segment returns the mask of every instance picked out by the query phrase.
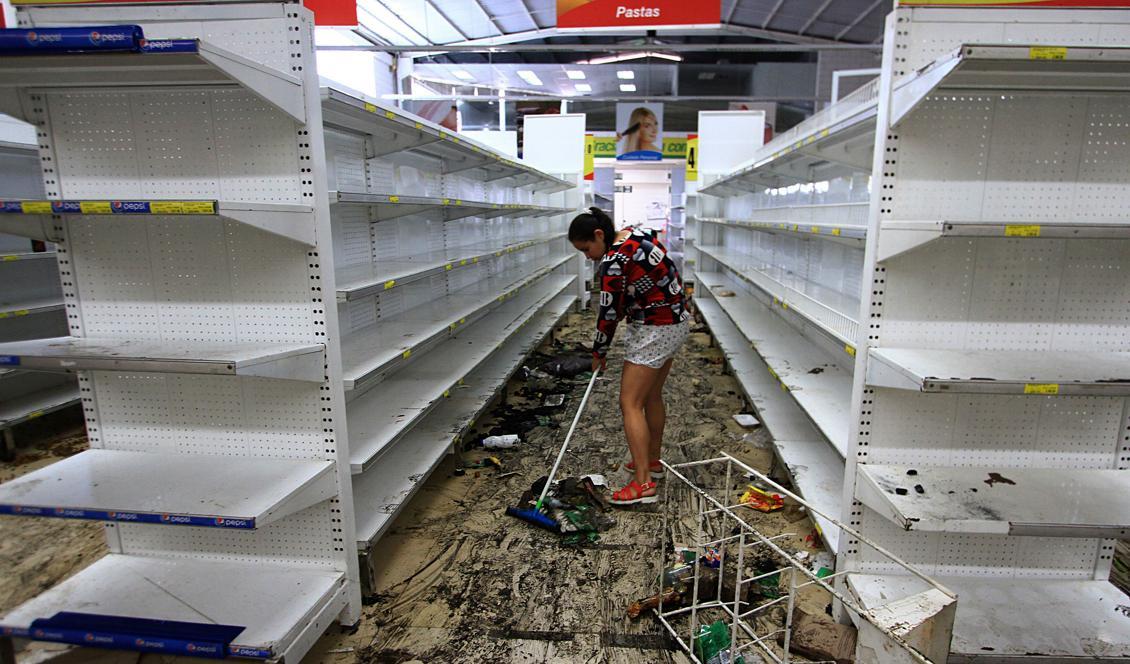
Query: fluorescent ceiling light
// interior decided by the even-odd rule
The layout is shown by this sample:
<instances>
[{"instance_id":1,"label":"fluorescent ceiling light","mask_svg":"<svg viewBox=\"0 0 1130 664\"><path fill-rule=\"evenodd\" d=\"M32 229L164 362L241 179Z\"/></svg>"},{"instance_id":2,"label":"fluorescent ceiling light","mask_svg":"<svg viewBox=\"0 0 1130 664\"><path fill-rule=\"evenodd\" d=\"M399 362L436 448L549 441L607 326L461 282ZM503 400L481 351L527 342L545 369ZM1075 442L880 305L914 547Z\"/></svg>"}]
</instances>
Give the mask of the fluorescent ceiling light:
<instances>
[{"instance_id":1,"label":"fluorescent ceiling light","mask_svg":"<svg viewBox=\"0 0 1130 664\"><path fill-rule=\"evenodd\" d=\"M632 52L595 58L585 61L581 61L576 64L606 64L646 58L658 58L678 62L683 61L683 57L676 54L653 51L643 51L639 52Z\"/></svg>"},{"instance_id":2,"label":"fluorescent ceiling light","mask_svg":"<svg viewBox=\"0 0 1130 664\"><path fill-rule=\"evenodd\" d=\"M575 85L575 89L579 92L591 92L592 88L590 84L584 83L579 83Z\"/></svg>"},{"instance_id":3,"label":"fluorescent ceiling light","mask_svg":"<svg viewBox=\"0 0 1130 664\"><path fill-rule=\"evenodd\" d=\"M456 78L467 81L474 80L475 77L470 73L464 70L454 70L452 73Z\"/></svg>"},{"instance_id":4,"label":"fluorescent ceiling light","mask_svg":"<svg viewBox=\"0 0 1130 664\"><path fill-rule=\"evenodd\" d=\"M539 86L543 85L543 83L536 73L530 70L519 70L517 73L518 77L530 85Z\"/></svg>"},{"instance_id":5,"label":"fluorescent ceiling light","mask_svg":"<svg viewBox=\"0 0 1130 664\"><path fill-rule=\"evenodd\" d=\"M634 71L628 70L617 70L617 77L620 79L629 80L634 79Z\"/></svg>"},{"instance_id":6,"label":"fluorescent ceiling light","mask_svg":"<svg viewBox=\"0 0 1130 664\"><path fill-rule=\"evenodd\" d=\"M579 70L567 70L566 73L569 79L574 80L583 80L587 77L584 72Z\"/></svg>"},{"instance_id":7,"label":"fluorescent ceiling light","mask_svg":"<svg viewBox=\"0 0 1130 664\"><path fill-rule=\"evenodd\" d=\"M621 84L619 87L620 91L625 92L635 92L637 88L635 84Z\"/></svg>"}]
</instances>

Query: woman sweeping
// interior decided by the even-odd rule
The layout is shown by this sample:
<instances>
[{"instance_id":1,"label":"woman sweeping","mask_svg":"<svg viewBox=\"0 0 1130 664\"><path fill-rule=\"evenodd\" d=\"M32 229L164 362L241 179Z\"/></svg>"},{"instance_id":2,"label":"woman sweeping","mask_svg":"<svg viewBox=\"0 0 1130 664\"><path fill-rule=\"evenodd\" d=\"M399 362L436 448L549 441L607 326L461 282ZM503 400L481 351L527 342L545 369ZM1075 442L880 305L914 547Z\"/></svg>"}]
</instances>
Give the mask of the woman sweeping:
<instances>
[{"instance_id":1,"label":"woman sweeping","mask_svg":"<svg viewBox=\"0 0 1130 664\"><path fill-rule=\"evenodd\" d=\"M674 356L688 335L690 315L685 305L683 286L677 269L661 243L642 232L630 227L617 232L607 214L595 207L573 219L568 236L574 247L599 264L601 290L593 350L593 372L605 368L607 353L619 320L629 319L625 335L625 361L621 380L620 402L625 432L632 459L625 467L634 474L632 481L614 493L610 502L616 506L657 502L657 491L653 477L661 476L660 454L666 415L662 389L671 367Z\"/></svg>"}]
</instances>

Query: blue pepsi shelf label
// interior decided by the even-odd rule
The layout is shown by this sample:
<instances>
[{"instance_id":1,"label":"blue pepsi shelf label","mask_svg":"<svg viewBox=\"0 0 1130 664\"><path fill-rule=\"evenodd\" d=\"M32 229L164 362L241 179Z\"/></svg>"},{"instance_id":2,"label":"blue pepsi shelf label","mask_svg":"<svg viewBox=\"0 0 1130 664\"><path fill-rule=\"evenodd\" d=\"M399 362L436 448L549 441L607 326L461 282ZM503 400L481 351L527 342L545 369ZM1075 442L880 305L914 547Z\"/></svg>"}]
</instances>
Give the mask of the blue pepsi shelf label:
<instances>
[{"instance_id":1,"label":"blue pepsi shelf label","mask_svg":"<svg viewBox=\"0 0 1130 664\"><path fill-rule=\"evenodd\" d=\"M138 523L188 526L246 530L256 529L255 518L233 518L159 513L110 511L40 506L0 504L0 514L23 516L30 516Z\"/></svg>"},{"instance_id":2,"label":"blue pepsi shelf label","mask_svg":"<svg viewBox=\"0 0 1130 664\"><path fill-rule=\"evenodd\" d=\"M141 44L141 51L144 53L193 53L198 52L198 42L194 39L165 39L163 40L143 40Z\"/></svg>"},{"instance_id":3,"label":"blue pepsi shelf label","mask_svg":"<svg viewBox=\"0 0 1130 664\"><path fill-rule=\"evenodd\" d=\"M19 366L21 363L21 359L19 356L5 355L0 355L0 366Z\"/></svg>"},{"instance_id":4,"label":"blue pepsi shelf label","mask_svg":"<svg viewBox=\"0 0 1130 664\"><path fill-rule=\"evenodd\" d=\"M108 25L102 26L60 28L8 29L0 29L0 51L18 54L33 54L47 52L120 51L137 51L143 39L142 27L135 25Z\"/></svg>"},{"instance_id":5,"label":"blue pepsi shelf label","mask_svg":"<svg viewBox=\"0 0 1130 664\"><path fill-rule=\"evenodd\" d=\"M206 658L221 659L232 654L235 649L246 651L245 657L254 651L261 660L274 656L270 650L232 646L231 642L245 630L245 626L182 622L178 621L70 612L60 612L48 618L35 619L29 628L0 628L3 635L87 646L122 649Z\"/></svg>"},{"instance_id":6,"label":"blue pepsi shelf label","mask_svg":"<svg viewBox=\"0 0 1130 664\"><path fill-rule=\"evenodd\" d=\"M216 201L198 200L168 201L164 200L138 201L109 200L99 201L92 200L68 201L2 200L0 204L0 213L15 214L78 214L101 215L127 215L131 214L154 215L214 215L218 212Z\"/></svg>"}]
</instances>

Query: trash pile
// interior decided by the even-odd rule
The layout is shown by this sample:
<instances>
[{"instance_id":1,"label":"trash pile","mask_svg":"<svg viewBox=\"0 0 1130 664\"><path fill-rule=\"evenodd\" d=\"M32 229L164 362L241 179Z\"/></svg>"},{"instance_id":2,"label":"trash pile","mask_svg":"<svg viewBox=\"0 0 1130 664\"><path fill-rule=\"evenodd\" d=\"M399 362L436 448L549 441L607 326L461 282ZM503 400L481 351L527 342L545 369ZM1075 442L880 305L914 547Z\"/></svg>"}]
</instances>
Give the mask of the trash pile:
<instances>
[{"instance_id":1,"label":"trash pile","mask_svg":"<svg viewBox=\"0 0 1130 664\"><path fill-rule=\"evenodd\" d=\"M611 506L604 494L607 487L606 479L600 475L587 475L582 477L569 477L558 480L551 486L543 505L546 515L557 524L557 532L562 536L561 543L568 546L577 546L598 541L600 533L609 530L617 524L611 513ZM522 495L517 504L519 508L533 510L548 478L544 476L535 481Z\"/></svg>"}]
</instances>

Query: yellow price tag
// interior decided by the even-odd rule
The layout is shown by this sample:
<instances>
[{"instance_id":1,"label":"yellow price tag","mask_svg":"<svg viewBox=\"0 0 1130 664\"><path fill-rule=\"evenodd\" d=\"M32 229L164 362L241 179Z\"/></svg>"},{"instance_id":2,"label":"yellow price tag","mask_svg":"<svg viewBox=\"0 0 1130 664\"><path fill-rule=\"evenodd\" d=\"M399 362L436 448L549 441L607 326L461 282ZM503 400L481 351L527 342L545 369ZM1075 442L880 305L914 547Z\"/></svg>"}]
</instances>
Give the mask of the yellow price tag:
<instances>
[{"instance_id":1,"label":"yellow price tag","mask_svg":"<svg viewBox=\"0 0 1130 664\"><path fill-rule=\"evenodd\" d=\"M457 199L454 203L457 207L458 206L462 205L462 201Z\"/></svg>"},{"instance_id":2,"label":"yellow price tag","mask_svg":"<svg viewBox=\"0 0 1130 664\"><path fill-rule=\"evenodd\" d=\"M453 268L453 264L449 263L445 265L445 270L447 271L451 271Z\"/></svg>"},{"instance_id":3,"label":"yellow price tag","mask_svg":"<svg viewBox=\"0 0 1130 664\"><path fill-rule=\"evenodd\" d=\"M1024 394L1032 394L1055 395L1059 393L1059 384L1026 384L1024 390Z\"/></svg>"},{"instance_id":4,"label":"yellow price tag","mask_svg":"<svg viewBox=\"0 0 1130 664\"><path fill-rule=\"evenodd\" d=\"M442 203L445 207L446 206L450 204L450 199L446 198L442 199Z\"/></svg>"},{"instance_id":5,"label":"yellow price tag","mask_svg":"<svg viewBox=\"0 0 1130 664\"><path fill-rule=\"evenodd\" d=\"M80 201L80 211L84 214L111 214L112 212L110 201Z\"/></svg>"},{"instance_id":6,"label":"yellow price tag","mask_svg":"<svg viewBox=\"0 0 1130 664\"><path fill-rule=\"evenodd\" d=\"M396 115L394 112L390 111L385 111L385 115L387 119L395 119Z\"/></svg>"},{"instance_id":7,"label":"yellow price tag","mask_svg":"<svg viewBox=\"0 0 1130 664\"><path fill-rule=\"evenodd\" d=\"M365 111L372 113L376 113L378 109L374 104L366 102L364 105Z\"/></svg>"},{"instance_id":8,"label":"yellow price tag","mask_svg":"<svg viewBox=\"0 0 1130 664\"><path fill-rule=\"evenodd\" d=\"M390 195L389 198L389 202L392 203L399 203L399 196L395 195Z\"/></svg>"},{"instance_id":9,"label":"yellow price tag","mask_svg":"<svg viewBox=\"0 0 1130 664\"><path fill-rule=\"evenodd\" d=\"M24 214L52 214L51 202L47 201L26 201L21 203L21 209Z\"/></svg>"},{"instance_id":10,"label":"yellow price tag","mask_svg":"<svg viewBox=\"0 0 1130 664\"><path fill-rule=\"evenodd\" d=\"M1067 53L1067 47L1032 46L1029 50L1029 58L1035 60L1062 60L1066 59Z\"/></svg>"},{"instance_id":11,"label":"yellow price tag","mask_svg":"<svg viewBox=\"0 0 1130 664\"><path fill-rule=\"evenodd\" d=\"M150 210L152 214L184 214L184 209L183 203L178 201L150 201Z\"/></svg>"},{"instance_id":12,"label":"yellow price tag","mask_svg":"<svg viewBox=\"0 0 1130 664\"><path fill-rule=\"evenodd\" d=\"M7 262L14 261L19 259L19 257L15 255L7 255L2 257L1 261Z\"/></svg>"},{"instance_id":13,"label":"yellow price tag","mask_svg":"<svg viewBox=\"0 0 1130 664\"><path fill-rule=\"evenodd\" d=\"M389 280L384 283L384 290L388 290L394 287L396 283L395 280Z\"/></svg>"},{"instance_id":14,"label":"yellow price tag","mask_svg":"<svg viewBox=\"0 0 1130 664\"><path fill-rule=\"evenodd\" d=\"M414 126L415 126L415 129L422 129L423 127L422 123L418 122L416 122Z\"/></svg>"},{"instance_id":15,"label":"yellow price tag","mask_svg":"<svg viewBox=\"0 0 1130 664\"><path fill-rule=\"evenodd\" d=\"M186 201L181 203L185 214L216 214L216 206L214 202L210 201Z\"/></svg>"},{"instance_id":16,"label":"yellow price tag","mask_svg":"<svg viewBox=\"0 0 1130 664\"><path fill-rule=\"evenodd\" d=\"M467 265L467 261L466 259L462 259L460 262L460 266L465 266Z\"/></svg>"},{"instance_id":17,"label":"yellow price tag","mask_svg":"<svg viewBox=\"0 0 1130 664\"><path fill-rule=\"evenodd\" d=\"M856 355L856 350L853 346L849 345L845 345L844 349L846 353L850 356L855 357Z\"/></svg>"},{"instance_id":18,"label":"yellow price tag","mask_svg":"<svg viewBox=\"0 0 1130 664\"><path fill-rule=\"evenodd\" d=\"M27 415L27 419L34 419L42 416L45 414L43 410L38 410L32 412Z\"/></svg>"},{"instance_id":19,"label":"yellow price tag","mask_svg":"<svg viewBox=\"0 0 1130 664\"><path fill-rule=\"evenodd\" d=\"M473 257L472 259L472 263L478 263L479 261L479 257Z\"/></svg>"},{"instance_id":20,"label":"yellow price tag","mask_svg":"<svg viewBox=\"0 0 1130 664\"><path fill-rule=\"evenodd\" d=\"M820 228L817 226L812 226L810 229L811 233L817 234L820 232Z\"/></svg>"},{"instance_id":21,"label":"yellow price tag","mask_svg":"<svg viewBox=\"0 0 1130 664\"><path fill-rule=\"evenodd\" d=\"M841 234L841 229L837 228L836 228L832 230L832 235L836 236L840 236Z\"/></svg>"},{"instance_id":22,"label":"yellow price tag","mask_svg":"<svg viewBox=\"0 0 1130 664\"><path fill-rule=\"evenodd\" d=\"M443 394L444 399L445 398L449 398L450 396L450 390L445 390Z\"/></svg>"},{"instance_id":23,"label":"yellow price tag","mask_svg":"<svg viewBox=\"0 0 1130 664\"><path fill-rule=\"evenodd\" d=\"M407 359L410 357L411 353L411 349L409 349L402 352L402 359Z\"/></svg>"},{"instance_id":24,"label":"yellow price tag","mask_svg":"<svg viewBox=\"0 0 1130 664\"><path fill-rule=\"evenodd\" d=\"M1006 225L1005 230L1005 237L1039 237L1041 232L1041 227L1038 225Z\"/></svg>"}]
</instances>

